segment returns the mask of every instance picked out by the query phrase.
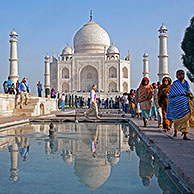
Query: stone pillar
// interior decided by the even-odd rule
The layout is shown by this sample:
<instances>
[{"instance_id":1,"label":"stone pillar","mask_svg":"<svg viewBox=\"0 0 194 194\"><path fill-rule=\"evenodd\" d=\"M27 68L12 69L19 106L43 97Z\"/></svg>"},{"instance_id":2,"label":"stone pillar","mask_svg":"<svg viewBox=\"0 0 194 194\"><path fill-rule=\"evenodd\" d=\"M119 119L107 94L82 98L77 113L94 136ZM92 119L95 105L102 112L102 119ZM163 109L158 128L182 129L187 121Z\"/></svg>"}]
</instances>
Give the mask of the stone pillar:
<instances>
[{"instance_id":1,"label":"stone pillar","mask_svg":"<svg viewBox=\"0 0 194 194\"><path fill-rule=\"evenodd\" d=\"M45 79L45 83L44 88L45 86L45 90L46 98L49 94L50 96L50 58L48 54L47 53L44 59L45 59L45 75L44 73Z\"/></svg>"},{"instance_id":2,"label":"stone pillar","mask_svg":"<svg viewBox=\"0 0 194 194\"><path fill-rule=\"evenodd\" d=\"M74 95L72 93L72 103L71 103L73 107L75 105L74 100Z\"/></svg>"},{"instance_id":3,"label":"stone pillar","mask_svg":"<svg viewBox=\"0 0 194 194\"><path fill-rule=\"evenodd\" d=\"M71 95L69 93L69 107L71 107Z\"/></svg>"},{"instance_id":4,"label":"stone pillar","mask_svg":"<svg viewBox=\"0 0 194 194\"><path fill-rule=\"evenodd\" d=\"M11 79L11 82L15 84L19 77L18 72L18 65L17 50L17 41L18 43L17 36L18 36L14 29L13 29L10 35L10 60L9 58L10 64L10 75L9 75Z\"/></svg>"},{"instance_id":5,"label":"stone pillar","mask_svg":"<svg viewBox=\"0 0 194 194\"><path fill-rule=\"evenodd\" d=\"M142 72L143 76L144 77L150 78L149 77L149 69L148 62L149 60L148 59L149 55L145 52L143 56L144 60L143 58L143 74Z\"/></svg>"},{"instance_id":6,"label":"stone pillar","mask_svg":"<svg viewBox=\"0 0 194 194\"><path fill-rule=\"evenodd\" d=\"M13 182L17 180L18 178L18 147L16 143L14 143L9 149L9 150L11 157L11 166L10 170L11 174L10 176L12 182L13 180Z\"/></svg>"},{"instance_id":7,"label":"stone pillar","mask_svg":"<svg viewBox=\"0 0 194 194\"><path fill-rule=\"evenodd\" d=\"M159 71L158 75L159 77L159 81L161 81L164 76L169 76L168 69L168 63L167 46L167 28L163 25L162 25L159 30L159 57L158 55L159 61Z\"/></svg>"}]
</instances>

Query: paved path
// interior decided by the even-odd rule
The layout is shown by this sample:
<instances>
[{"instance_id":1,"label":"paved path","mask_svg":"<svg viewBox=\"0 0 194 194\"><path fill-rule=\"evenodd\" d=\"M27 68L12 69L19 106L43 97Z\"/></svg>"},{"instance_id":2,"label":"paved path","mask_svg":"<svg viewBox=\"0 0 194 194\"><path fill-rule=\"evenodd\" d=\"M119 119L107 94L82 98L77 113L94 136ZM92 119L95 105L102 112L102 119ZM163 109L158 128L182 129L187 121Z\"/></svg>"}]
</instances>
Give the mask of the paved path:
<instances>
[{"instance_id":1,"label":"paved path","mask_svg":"<svg viewBox=\"0 0 194 194\"><path fill-rule=\"evenodd\" d=\"M194 129L190 129L190 131L188 137L192 139L190 141L182 140L182 138L181 133L178 133L178 137L174 138L173 135L173 130L167 133L163 133L162 129L157 128L157 121L149 121L149 126L147 127L143 127L143 121L135 118L130 118L130 122L136 129L142 137L144 141L145 141L157 152L176 174L180 178L183 180L183 181L192 191L194 194Z\"/></svg>"}]
</instances>

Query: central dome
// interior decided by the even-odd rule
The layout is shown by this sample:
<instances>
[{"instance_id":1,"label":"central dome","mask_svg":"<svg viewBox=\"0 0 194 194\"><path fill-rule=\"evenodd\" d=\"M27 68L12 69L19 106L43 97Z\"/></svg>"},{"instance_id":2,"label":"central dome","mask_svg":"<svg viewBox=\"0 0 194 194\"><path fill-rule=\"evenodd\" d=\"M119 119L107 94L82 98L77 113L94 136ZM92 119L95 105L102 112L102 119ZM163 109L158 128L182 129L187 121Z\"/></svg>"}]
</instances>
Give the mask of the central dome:
<instances>
[{"instance_id":1,"label":"central dome","mask_svg":"<svg viewBox=\"0 0 194 194\"><path fill-rule=\"evenodd\" d=\"M74 38L74 45L75 53L104 53L105 48L106 50L110 45L110 39L108 33L101 27L97 24L91 19L88 23L83 26L76 34Z\"/></svg>"}]
</instances>

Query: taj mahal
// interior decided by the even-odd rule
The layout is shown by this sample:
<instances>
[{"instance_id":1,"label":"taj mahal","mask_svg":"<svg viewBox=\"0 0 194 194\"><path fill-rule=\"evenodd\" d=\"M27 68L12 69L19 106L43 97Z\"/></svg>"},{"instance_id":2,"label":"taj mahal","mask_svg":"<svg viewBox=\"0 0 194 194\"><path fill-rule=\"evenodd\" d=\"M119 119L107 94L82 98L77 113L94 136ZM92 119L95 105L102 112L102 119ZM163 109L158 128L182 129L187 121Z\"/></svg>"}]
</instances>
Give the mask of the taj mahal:
<instances>
[{"instance_id":1,"label":"taj mahal","mask_svg":"<svg viewBox=\"0 0 194 194\"><path fill-rule=\"evenodd\" d=\"M93 84L98 85L98 91L102 93L128 92L130 88L130 55L128 50L128 56L126 56L125 60L121 60L120 55L119 49L113 45L110 44L110 38L107 32L94 21L91 12L90 17L90 21L86 24L79 30L78 30L73 39L74 49L67 45L62 51L61 55L51 57L47 54L45 57L45 88L55 88L57 91L66 93L71 92L87 92L91 89Z\"/></svg>"},{"instance_id":2,"label":"taj mahal","mask_svg":"<svg viewBox=\"0 0 194 194\"><path fill-rule=\"evenodd\" d=\"M127 92L131 89L131 59L129 50L124 60L121 59L120 53L118 48L112 44L110 44L110 36L102 27L95 23L93 19L92 13L90 13L90 21L77 31L73 39L73 48L67 45L62 51L62 53L51 57L47 54L44 58L45 65L44 80L44 85L45 89L49 89L53 88L60 93L82 93L82 95L88 94L94 84L98 86L99 95L105 97L117 95ZM159 53L158 57L159 61L158 76L158 80L161 81L164 76L169 76L168 69L167 34L167 28L162 24L158 31L159 31ZM17 45L18 40L17 39L18 36L14 28L10 35L10 74L11 82L15 83L19 77L18 68ZM143 77L149 77L149 55L145 52L143 55Z\"/></svg>"}]
</instances>

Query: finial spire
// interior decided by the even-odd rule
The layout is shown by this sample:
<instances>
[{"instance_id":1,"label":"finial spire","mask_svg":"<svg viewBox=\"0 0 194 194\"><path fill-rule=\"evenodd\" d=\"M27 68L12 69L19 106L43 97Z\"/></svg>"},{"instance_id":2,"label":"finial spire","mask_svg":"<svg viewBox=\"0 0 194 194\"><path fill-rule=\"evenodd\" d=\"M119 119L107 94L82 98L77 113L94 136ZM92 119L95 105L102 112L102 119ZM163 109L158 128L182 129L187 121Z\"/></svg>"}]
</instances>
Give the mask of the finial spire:
<instances>
[{"instance_id":1,"label":"finial spire","mask_svg":"<svg viewBox=\"0 0 194 194\"><path fill-rule=\"evenodd\" d=\"M93 14L91 9L90 11L90 21L94 20L93 19Z\"/></svg>"}]
</instances>

